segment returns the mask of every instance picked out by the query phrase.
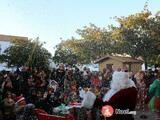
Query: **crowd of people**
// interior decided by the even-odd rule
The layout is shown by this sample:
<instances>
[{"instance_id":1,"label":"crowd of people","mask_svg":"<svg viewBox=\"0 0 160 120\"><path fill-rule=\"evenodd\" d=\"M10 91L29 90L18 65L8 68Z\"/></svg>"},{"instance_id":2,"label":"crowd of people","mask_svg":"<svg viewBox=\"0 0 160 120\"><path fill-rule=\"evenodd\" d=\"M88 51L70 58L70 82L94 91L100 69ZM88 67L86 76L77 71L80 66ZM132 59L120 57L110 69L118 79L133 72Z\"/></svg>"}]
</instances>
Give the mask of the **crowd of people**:
<instances>
[{"instance_id":1,"label":"crowd of people","mask_svg":"<svg viewBox=\"0 0 160 120\"><path fill-rule=\"evenodd\" d=\"M91 107L86 109L87 110L91 109L93 114L92 119L103 119L100 112L98 112L100 117L95 117L94 113L101 109L104 104L110 103L105 101L110 101L116 93L125 88L126 89L132 87L136 88L137 93L133 89L127 90L136 95L136 101L129 100L133 105L130 110L134 110L134 103L137 110L145 111L146 107L146 104L149 104L149 108L153 111L160 112L160 107L159 105L160 101L160 78L158 69L154 71L150 70L146 71L141 71L137 73L130 73L126 70L119 69L114 72L108 69L104 69L103 72L92 72L87 67L81 70L76 67L72 68L65 68L64 64L59 64L58 68L55 68L51 71L37 70L33 70L25 66L22 70L17 69L15 72L3 71L0 72L0 120L36 120L37 118L34 109L37 108L42 109L49 114L58 114L53 112L53 108L60 106L63 102L64 106L74 102L80 103L84 103L84 97L85 92L90 91L96 96L93 103L95 103ZM119 80L119 78L128 79L131 81L129 82L125 82ZM129 103L124 106L130 107ZM113 74L117 72L116 76L115 78ZM125 101L126 97L121 101ZM115 81L116 78L119 82ZM118 74L120 73L126 73L124 74ZM115 105L120 103L114 103ZM80 118L75 118L77 120Z\"/></svg>"}]
</instances>

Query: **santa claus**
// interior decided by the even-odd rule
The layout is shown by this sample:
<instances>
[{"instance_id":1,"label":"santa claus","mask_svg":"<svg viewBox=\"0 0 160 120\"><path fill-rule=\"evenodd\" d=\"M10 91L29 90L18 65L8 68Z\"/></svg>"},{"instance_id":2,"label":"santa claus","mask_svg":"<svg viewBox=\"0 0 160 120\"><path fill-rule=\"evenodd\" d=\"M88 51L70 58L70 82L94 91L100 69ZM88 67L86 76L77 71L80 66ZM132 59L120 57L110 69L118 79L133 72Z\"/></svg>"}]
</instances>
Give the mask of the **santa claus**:
<instances>
[{"instance_id":1,"label":"santa claus","mask_svg":"<svg viewBox=\"0 0 160 120\"><path fill-rule=\"evenodd\" d=\"M133 81L129 79L129 74L126 72L116 71L113 73L112 80L110 86L110 90L105 94L102 100L100 99L96 99L94 106L100 109L101 109L105 106L108 105L112 107L114 111L113 115L109 117L105 116L102 116L104 117L102 118L107 117L106 119L113 120L134 120L134 118L132 114L131 115L131 111L134 111L136 104L137 94L137 90L135 85Z\"/></svg>"}]
</instances>

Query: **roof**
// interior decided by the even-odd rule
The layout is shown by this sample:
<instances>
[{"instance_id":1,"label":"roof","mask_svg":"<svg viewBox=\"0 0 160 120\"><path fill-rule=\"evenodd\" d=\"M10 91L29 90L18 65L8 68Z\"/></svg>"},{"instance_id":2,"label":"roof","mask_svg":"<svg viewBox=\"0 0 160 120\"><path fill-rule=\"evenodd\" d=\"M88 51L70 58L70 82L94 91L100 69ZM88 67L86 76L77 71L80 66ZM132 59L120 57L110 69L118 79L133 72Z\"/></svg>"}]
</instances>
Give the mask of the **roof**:
<instances>
[{"instance_id":1,"label":"roof","mask_svg":"<svg viewBox=\"0 0 160 120\"><path fill-rule=\"evenodd\" d=\"M113 56L107 56L103 57L99 59L96 60L95 63L99 63L104 61L108 59L113 59L119 61L123 63L143 63L143 60L136 59L129 57Z\"/></svg>"},{"instance_id":2,"label":"roof","mask_svg":"<svg viewBox=\"0 0 160 120\"><path fill-rule=\"evenodd\" d=\"M19 39L28 40L28 37L16 36L8 35L4 35L0 34L0 41L10 42L15 39Z\"/></svg>"}]
</instances>

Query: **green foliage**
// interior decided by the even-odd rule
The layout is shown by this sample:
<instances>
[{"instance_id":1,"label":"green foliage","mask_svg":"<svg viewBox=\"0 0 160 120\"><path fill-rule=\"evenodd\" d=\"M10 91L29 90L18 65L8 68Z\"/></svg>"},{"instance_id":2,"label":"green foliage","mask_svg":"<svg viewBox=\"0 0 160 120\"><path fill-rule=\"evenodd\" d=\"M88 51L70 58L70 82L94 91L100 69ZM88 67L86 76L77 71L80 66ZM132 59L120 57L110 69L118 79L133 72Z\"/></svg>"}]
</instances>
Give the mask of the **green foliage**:
<instances>
[{"instance_id":1,"label":"green foliage","mask_svg":"<svg viewBox=\"0 0 160 120\"><path fill-rule=\"evenodd\" d=\"M89 63L93 61L98 58L102 57L106 55L115 54L126 54L131 56L135 58L142 58L145 62L147 64L160 64L160 22L159 11L156 15L152 15L150 11L147 8L147 4L145 4L144 10L138 13L124 17L115 17L116 20L119 24L118 28L112 25L111 25L107 28L102 28L98 27L93 24L91 24L88 26L83 27L82 29L78 29L77 32L80 37L79 39L73 38L67 40L63 40L58 46L57 44L57 50L55 56L59 55L59 61L68 57L65 55L67 55L71 57L71 54L74 54L74 58L76 56L77 63ZM60 61L63 62L62 60Z\"/></svg>"},{"instance_id":2,"label":"green foliage","mask_svg":"<svg viewBox=\"0 0 160 120\"><path fill-rule=\"evenodd\" d=\"M146 63L150 63L154 61L160 64L160 62L158 59L155 61L155 57L156 59L158 55L159 57L160 52L160 48L158 47L160 43L160 38L159 40L160 34L160 19L158 19L154 16L151 16L151 13L148 11L143 11L140 13L135 14L124 18L125 17L121 18L118 19L120 24L121 24L121 32L123 44L122 46L123 50L123 52L128 54L132 56L133 57L142 57L145 62ZM154 62L153 64L155 64Z\"/></svg>"},{"instance_id":3,"label":"green foliage","mask_svg":"<svg viewBox=\"0 0 160 120\"><path fill-rule=\"evenodd\" d=\"M85 63L89 63L93 61L98 58L110 53L111 53L111 41L109 40L108 33L106 29L101 29L92 24L91 23L89 27L86 26L82 29L78 29L77 32L81 37L82 38L78 39L72 38L65 41L63 41L57 46L57 50L56 51L55 56L59 55L59 59L67 58L66 57L65 55L69 55L67 54L64 55L64 53L69 50L74 54L74 58L76 55L77 63L83 64ZM62 53L63 50L63 54Z\"/></svg>"},{"instance_id":4,"label":"green foliage","mask_svg":"<svg viewBox=\"0 0 160 120\"><path fill-rule=\"evenodd\" d=\"M71 49L63 49L65 50L58 48L57 49L55 52L55 54L53 58L53 59L55 63L64 63L72 66L73 65L77 63L77 55L72 52Z\"/></svg>"},{"instance_id":5,"label":"green foliage","mask_svg":"<svg viewBox=\"0 0 160 120\"><path fill-rule=\"evenodd\" d=\"M44 69L48 67L49 63L49 61L48 61L51 57L51 55L46 49L42 47L43 45L37 39L35 40L15 40L13 41L11 46L4 51L5 58L5 62L9 63L8 64L8 66L14 65L15 66L20 67L25 65L26 66L34 68L40 68Z\"/></svg>"}]
</instances>

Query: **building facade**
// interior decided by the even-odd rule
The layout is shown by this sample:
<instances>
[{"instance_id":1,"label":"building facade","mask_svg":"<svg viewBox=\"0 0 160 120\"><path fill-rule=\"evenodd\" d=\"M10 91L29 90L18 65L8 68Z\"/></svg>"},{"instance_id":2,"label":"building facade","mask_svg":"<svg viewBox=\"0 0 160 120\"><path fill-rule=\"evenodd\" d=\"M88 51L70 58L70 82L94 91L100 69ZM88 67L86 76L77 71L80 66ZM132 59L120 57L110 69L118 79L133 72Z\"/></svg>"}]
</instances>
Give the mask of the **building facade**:
<instances>
[{"instance_id":1,"label":"building facade","mask_svg":"<svg viewBox=\"0 0 160 120\"><path fill-rule=\"evenodd\" d=\"M17 36L5 35L0 34L0 52L3 53L5 49L6 49L10 46L12 41L16 39L28 40L28 37Z\"/></svg>"},{"instance_id":2,"label":"building facade","mask_svg":"<svg viewBox=\"0 0 160 120\"><path fill-rule=\"evenodd\" d=\"M141 66L143 63L143 61L141 60L136 59L129 57L113 56L106 56L104 57L99 59L94 62L99 64L99 70L102 71L103 71L104 67L105 68L112 70L124 69L130 71L134 72L135 73L141 70Z\"/></svg>"},{"instance_id":3,"label":"building facade","mask_svg":"<svg viewBox=\"0 0 160 120\"><path fill-rule=\"evenodd\" d=\"M28 40L28 37L16 36L8 35L4 35L0 34L0 54L3 54L6 49L11 46L13 40L18 40L16 39L23 40ZM8 70L7 66L6 68L7 64L5 63L0 63L0 71L5 69L6 70L7 69Z\"/></svg>"}]
</instances>

